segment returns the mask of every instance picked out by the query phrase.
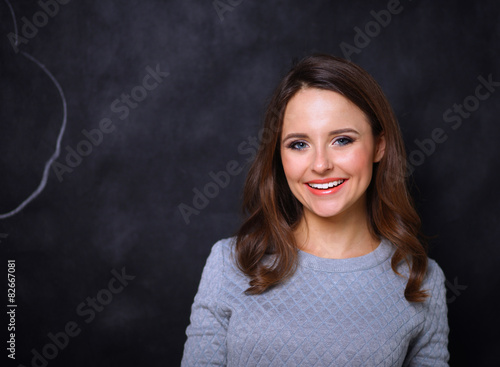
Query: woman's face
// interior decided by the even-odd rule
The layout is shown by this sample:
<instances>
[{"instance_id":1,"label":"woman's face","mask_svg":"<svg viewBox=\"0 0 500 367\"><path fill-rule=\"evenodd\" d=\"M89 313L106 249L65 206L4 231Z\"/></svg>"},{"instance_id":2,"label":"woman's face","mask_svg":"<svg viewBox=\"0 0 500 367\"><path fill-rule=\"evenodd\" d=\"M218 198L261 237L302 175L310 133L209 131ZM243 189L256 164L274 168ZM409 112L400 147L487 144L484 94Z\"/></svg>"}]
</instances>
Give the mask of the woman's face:
<instances>
[{"instance_id":1,"label":"woman's face","mask_svg":"<svg viewBox=\"0 0 500 367\"><path fill-rule=\"evenodd\" d=\"M373 135L367 117L358 107L341 95L335 92L311 88L307 88L299 91L289 102L285 110L281 140L281 153L282 163L289 187L296 198L302 203L306 217L315 216L326 218L350 214L360 215L366 213L365 196L372 177L373 163L379 161L384 153L385 141L383 136L376 140Z\"/></svg>"}]
</instances>

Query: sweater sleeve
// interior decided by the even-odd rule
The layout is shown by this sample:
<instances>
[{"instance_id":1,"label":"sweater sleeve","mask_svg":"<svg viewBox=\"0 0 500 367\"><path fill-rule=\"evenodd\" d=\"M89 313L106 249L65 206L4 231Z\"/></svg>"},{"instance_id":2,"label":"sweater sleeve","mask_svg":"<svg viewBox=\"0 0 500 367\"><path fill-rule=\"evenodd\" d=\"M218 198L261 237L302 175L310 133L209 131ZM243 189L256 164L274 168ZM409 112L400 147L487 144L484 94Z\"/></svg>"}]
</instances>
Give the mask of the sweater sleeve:
<instances>
[{"instance_id":1,"label":"sweater sleeve","mask_svg":"<svg viewBox=\"0 0 500 367\"><path fill-rule=\"evenodd\" d=\"M184 347L183 358L181 364L182 367L200 366L226 366L226 335L229 318L229 314L222 309L219 303L219 295L224 269L224 250L221 241L214 245L204 268L198 290L193 303L191 311L190 324L186 330L187 340Z\"/></svg>"},{"instance_id":2,"label":"sweater sleeve","mask_svg":"<svg viewBox=\"0 0 500 367\"><path fill-rule=\"evenodd\" d=\"M449 329L447 315L445 280L444 273L435 261L430 260L428 276L422 288L428 290L429 297L422 306L424 315L423 328L410 345L404 365L413 367L420 366L448 366L449 355L448 348L448 337Z\"/></svg>"}]
</instances>

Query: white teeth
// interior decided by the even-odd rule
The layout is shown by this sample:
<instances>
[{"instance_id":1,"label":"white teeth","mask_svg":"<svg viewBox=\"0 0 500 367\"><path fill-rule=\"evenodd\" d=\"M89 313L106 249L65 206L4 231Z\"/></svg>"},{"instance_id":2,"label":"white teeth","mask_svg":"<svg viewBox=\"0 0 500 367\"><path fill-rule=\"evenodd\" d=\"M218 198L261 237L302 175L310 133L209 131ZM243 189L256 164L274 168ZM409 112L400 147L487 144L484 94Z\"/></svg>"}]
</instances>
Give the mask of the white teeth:
<instances>
[{"instance_id":1,"label":"white teeth","mask_svg":"<svg viewBox=\"0 0 500 367\"><path fill-rule=\"evenodd\" d=\"M313 188L320 189L326 189L330 188L335 187L343 183L346 180L336 180L338 181L334 181L327 183L322 184L308 183L309 186Z\"/></svg>"}]
</instances>

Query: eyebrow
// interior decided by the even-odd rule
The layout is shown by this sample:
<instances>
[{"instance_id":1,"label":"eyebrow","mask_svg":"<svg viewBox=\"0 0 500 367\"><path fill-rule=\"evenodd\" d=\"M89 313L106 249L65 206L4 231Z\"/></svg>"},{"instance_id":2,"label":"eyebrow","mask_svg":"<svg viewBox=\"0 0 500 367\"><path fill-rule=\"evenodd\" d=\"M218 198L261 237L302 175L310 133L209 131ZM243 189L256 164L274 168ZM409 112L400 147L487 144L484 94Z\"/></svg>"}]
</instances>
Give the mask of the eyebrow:
<instances>
[{"instance_id":1,"label":"eyebrow","mask_svg":"<svg viewBox=\"0 0 500 367\"><path fill-rule=\"evenodd\" d=\"M345 129L341 129L330 131L327 136L337 135L347 133L353 133L360 136L359 132L351 128L343 128ZM289 139L296 138L301 139L308 138L308 135L303 133L290 133L281 141L285 141Z\"/></svg>"}]
</instances>

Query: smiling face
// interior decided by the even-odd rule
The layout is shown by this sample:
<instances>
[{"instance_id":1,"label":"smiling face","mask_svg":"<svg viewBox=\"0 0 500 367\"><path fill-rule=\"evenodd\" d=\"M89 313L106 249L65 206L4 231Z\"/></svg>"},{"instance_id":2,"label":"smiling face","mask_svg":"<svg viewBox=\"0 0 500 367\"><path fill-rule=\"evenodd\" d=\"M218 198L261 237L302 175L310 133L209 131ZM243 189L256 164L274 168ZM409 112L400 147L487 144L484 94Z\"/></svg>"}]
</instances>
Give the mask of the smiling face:
<instances>
[{"instance_id":1,"label":"smiling face","mask_svg":"<svg viewBox=\"0 0 500 367\"><path fill-rule=\"evenodd\" d=\"M357 106L341 95L335 92L312 88L305 88L296 93L288 103L285 111L281 139L281 156L284 172L289 186L294 196L302 203L306 219L317 217L328 218L347 215L366 215L366 191L371 181L374 162L378 162L384 154L385 142L383 136L377 139L373 135L371 127L366 116Z\"/></svg>"}]
</instances>

